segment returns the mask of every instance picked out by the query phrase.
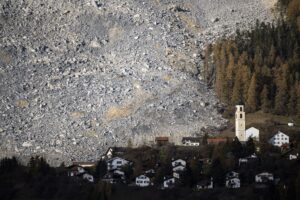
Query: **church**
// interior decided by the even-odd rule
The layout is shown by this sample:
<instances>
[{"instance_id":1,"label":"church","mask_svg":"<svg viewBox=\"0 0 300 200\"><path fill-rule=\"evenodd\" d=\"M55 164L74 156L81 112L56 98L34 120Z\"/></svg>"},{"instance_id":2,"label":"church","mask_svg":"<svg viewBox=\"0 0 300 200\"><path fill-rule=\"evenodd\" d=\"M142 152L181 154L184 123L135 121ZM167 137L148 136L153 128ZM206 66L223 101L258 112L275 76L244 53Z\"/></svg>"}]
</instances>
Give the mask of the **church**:
<instances>
[{"instance_id":1,"label":"church","mask_svg":"<svg viewBox=\"0 0 300 200\"><path fill-rule=\"evenodd\" d=\"M240 142L244 142L248 141L249 138L253 138L254 140L259 141L259 130L253 127L250 128L246 130L246 123L244 106L242 105L236 105L235 122L235 135L239 140Z\"/></svg>"}]
</instances>

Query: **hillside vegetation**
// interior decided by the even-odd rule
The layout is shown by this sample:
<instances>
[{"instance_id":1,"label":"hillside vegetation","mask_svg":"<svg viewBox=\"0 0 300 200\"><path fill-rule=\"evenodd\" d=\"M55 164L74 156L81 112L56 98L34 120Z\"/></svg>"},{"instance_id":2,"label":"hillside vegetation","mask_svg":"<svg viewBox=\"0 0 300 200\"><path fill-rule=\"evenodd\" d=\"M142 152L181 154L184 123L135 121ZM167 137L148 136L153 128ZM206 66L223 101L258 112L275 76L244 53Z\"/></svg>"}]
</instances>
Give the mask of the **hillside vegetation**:
<instances>
[{"instance_id":1,"label":"hillside vegetation","mask_svg":"<svg viewBox=\"0 0 300 200\"><path fill-rule=\"evenodd\" d=\"M245 104L248 112L253 112L259 110L281 115L300 115L300 79L299 75L300 69L300 51L299 47L300 41L300 2L296 0L290 1L281 1L283 13L286 11L286 19L279 19L276 24L257 22L253 30L250 31L236 32L236 36L232 39L222 40L212 45L208 46L205 53L205 78L208 83L213 86L219 99L228 106L224 114L232 113L233 104Z\"/></svg>"}]
</instances>

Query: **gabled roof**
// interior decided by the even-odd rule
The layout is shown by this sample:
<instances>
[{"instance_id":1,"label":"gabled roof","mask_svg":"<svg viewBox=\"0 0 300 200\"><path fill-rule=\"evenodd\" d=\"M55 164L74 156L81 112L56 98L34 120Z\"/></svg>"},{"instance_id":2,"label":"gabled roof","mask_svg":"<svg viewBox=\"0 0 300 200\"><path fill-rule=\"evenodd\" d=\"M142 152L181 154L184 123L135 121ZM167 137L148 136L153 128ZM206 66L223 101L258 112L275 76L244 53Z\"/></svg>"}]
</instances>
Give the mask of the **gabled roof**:
<instances>
[{"instance_id":1,"label":"gabled roof","mask_svg":"<svg viewBox=\"0 0 300 200\"><path fill-rule=\"evenodd\" d=\"M246 131L255 130L259 131L260 130L254 127L249 127L251 128L246 129Z\"/></svg>"},{"instance_id":2,"label":"gabled roof","mask_svg":"<svg viewBox=\"0 0 300 200\"><path fill-rule=\"evenodd\" d=\"M112 162L112 161L117 159L126 160L124 161L131 162L129 160L119 157L114 157L110 159L106 162Z\"/></svg>"},{"instance_id":3,"label":"gabled roof","mask_svg":"<svg viewBox=\"0 0 300 200\"><path fill-rule=\"evenodd\" d=\"M289 137L288 135L280 131L278 131L275 135L274 134L272 138L276 136L277 135L283 135Z\"/></svg>"},{"instance_id":4,"label":"gabled roof","mask_svg":"<svg viewBox=\"0 0 300 200\"><path fill-rule=\"evenodd\" d=\"M138 176L135 178L145 177L149 179L149 177L144 174L142 174Z\"/></svg>"},{"instance_id":5,"label":"gabled roof","mask_svg":"<svg viewBox=\"0 0 300 200\"><path fill-rule=\"evenodd\" d=\"M177 160L173 160L172 163L182 161L186 163L186 161L182 159L175 159Z\"/></svg>"},{"instance_id":6,"label":"gabled roof","mask_svg":"<svg viewBox=\"0 0 300 200\"><path fill-rule=\"evenodd\" d=\"M273 174L268 172L263 172L256 175L257 176L267 176L272 175L273 177Z\"/></svg>"}]
</instances>

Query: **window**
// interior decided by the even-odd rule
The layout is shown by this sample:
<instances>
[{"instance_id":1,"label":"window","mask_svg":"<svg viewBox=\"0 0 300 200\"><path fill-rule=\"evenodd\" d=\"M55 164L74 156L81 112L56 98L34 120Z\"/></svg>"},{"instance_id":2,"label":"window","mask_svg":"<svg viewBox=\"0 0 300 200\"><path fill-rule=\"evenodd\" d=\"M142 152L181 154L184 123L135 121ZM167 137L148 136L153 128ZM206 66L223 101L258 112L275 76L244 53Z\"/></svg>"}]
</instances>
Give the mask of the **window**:
<instances>
[{"instance_id":1,"label":"window","mask_svg":"<svg viewBox=\"0 0 300 200\"><path fill-rule=\"evenodd\" d=\"M240 107L240 111L242 112L242 107Z\"/></svg>"},{"instance_id":2,"label":"window","mask_svg":"<svg viewBox=\"0 0 300 200\"><path fill-rule=\"evenodd\" d=\"M240 114L240 118L242 119L243 118L243 114Z\"/></svg>"},{"instance_id":3,"label":"window","mask_svg":"<svg viewBox=\"0 0 300 200\"><path fill-rule=\"evenodd\" d=\"M117 164L122 164L122 161L117 161Z\"/></svg>"}]
</instances>

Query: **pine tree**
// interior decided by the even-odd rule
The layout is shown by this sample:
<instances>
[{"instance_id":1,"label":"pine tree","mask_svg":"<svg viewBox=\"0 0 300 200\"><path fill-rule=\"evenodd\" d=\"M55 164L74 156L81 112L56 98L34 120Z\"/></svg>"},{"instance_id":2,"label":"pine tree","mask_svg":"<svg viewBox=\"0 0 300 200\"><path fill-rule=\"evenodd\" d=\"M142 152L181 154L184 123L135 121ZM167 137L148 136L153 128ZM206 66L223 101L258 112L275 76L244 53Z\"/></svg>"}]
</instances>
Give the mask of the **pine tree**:
<instances>
[{"instance_id":1,"label":"pine tree","mask_svg":"<svg viewBox=\"0 0 300 200\"><path fill-rule=\"evenodd\" d=\"M290 90L289 95L288 110L289 114L293 115L297 113L295 112L297 112L295 108L297 108L297 95L296 90L294 86L292 86Z\"/></svg>"},{"instance_id":2,"label":"pine tree","mask_svg":"<svg viewBox=\"0 0 300 200\"><path fill-rule=\"evenodd\" d=\"M269 99L269 94L268 87L269 86L265 85L264 84L263 89L260 96L261 100L261 109L264 111L262 112L268 113L270 111L271 103Z\"/></svg>"},{"instance_id":3,"label":"pine tree","mask_svg":"<svg viewBox=\"0 0 300 200\"><path fill-rule=\"evenodd\" d=\"M246 102L246 107L249 112L253 112L257 110L257 81L256 74L255 72L252 76L250 84L247 95Z\"/></svg>"},{"instance_id":4,"label":"pine tree","mask_svg":"<svg viewBox=\"0 0 300 200\"><path fill-rule=\"evenodd\" d=\"M288 66L286 65L288 64L284 64L278 71L278 72L276 76L276 85L277 91L276 89L275 104L275 113L278 114L284 114L286 113L287 103L288 97L287 99L287 94L286 94L288 90L286 72Z\"/></svg>"},{"instance_id":5,"label":"pine tree","mask_svg":"<svg viewBox=\"0 0 300 200\"><path fill-rule=\"evenodd\" d=\"M240 77L239 72L236 76L235 80L232 94L231 101L233 105L236 104L241 104L242 102L242 95L241 80L240 82L241 78L240 80L239 75Z\"/></svg>"},{"instance_id":6,"label":"pine tree","mask_svg":"<svg viewBox=\"0 0 300 200\"><path fill-rule=\"evenodd\" d=\"M300 117L300 82L298 82L295 84L295 88L297 95L297 115L299 119Z\"/></svg>"}]
</instances>

